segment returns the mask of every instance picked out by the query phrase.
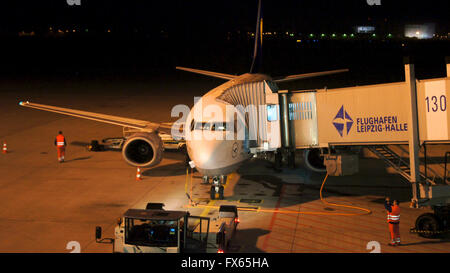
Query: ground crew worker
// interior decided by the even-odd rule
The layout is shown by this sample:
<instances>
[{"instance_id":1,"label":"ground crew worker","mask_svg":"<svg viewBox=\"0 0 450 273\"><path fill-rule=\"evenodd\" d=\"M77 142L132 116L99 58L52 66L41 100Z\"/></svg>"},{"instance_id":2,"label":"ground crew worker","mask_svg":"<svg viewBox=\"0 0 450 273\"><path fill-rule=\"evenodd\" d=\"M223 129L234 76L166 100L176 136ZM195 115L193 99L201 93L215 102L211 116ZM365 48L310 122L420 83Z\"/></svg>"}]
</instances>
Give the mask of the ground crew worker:
<instances>
[{"instance_id":1,"label":"ground crew worker","mask_svg":"<svg viewBox=\"0 0 450 273\"><path fill-rule=\"evenodd\" d=\"M394 200L392 204L388 196L385 201L385 207L387 211L387 220L389 224L389 228L391 237L391 241L388 245L395 246L400 245L400 234L399 230L400 218L400 209L398 200Z\"/></svg>"},{"instance_id":2,"label":"ground crew worker","mask_svg":"<svg viewBox=\"0 0 450 273\"><path fill-rule=\"evenodd\" d=\"M64 162L65 156L65 152L66 140L63 134L62 135L62 131L59 131L58 134L55 139L55 145L57 148L58 160L60 163Z\"/></svg>"}]
</instances>

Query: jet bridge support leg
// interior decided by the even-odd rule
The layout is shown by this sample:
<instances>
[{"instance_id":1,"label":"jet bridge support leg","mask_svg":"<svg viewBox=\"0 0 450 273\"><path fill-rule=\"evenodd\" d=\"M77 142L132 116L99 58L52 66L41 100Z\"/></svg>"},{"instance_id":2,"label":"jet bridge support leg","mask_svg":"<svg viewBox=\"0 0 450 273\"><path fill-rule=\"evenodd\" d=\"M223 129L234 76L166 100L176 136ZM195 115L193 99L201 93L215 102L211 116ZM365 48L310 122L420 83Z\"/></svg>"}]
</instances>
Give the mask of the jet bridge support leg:
<instances>
[{"instance_id":1,"label":"jet bridge support leg","mask_svg":"<svg viewBox=\"0 0 450 273\"><path fill-rule=\"evenodd\" d=\"M291 137L290 127L289 120L289 104L288 91L282 90L278 92L279 96L280 114L281 146L283 147L279 151L283 157L287 159L287 165L291 168L295 168L295 145L291 142L295 141ZM276 156L276 163L277 165L279 160L280 162L282 159Z\"/></svg>"},{"instance_id":2,"label":"jet bridge support leg","mask_svg":"<svg viewBox=\"0 0 450 273\"><path fill-rule=\"evenodd\" d=\"M411 176L412 196L411 205L414 207L418 207L418 183L421 183L420 177L419 160L419 137L418 124L417 105L417 101L416 82L414 64L411 63L409 58L405 58L405 82L409 85L410 89L410 105L409 128L408 132L409 136L409 144L410 166Z\"/></svg>"}]
</instances>

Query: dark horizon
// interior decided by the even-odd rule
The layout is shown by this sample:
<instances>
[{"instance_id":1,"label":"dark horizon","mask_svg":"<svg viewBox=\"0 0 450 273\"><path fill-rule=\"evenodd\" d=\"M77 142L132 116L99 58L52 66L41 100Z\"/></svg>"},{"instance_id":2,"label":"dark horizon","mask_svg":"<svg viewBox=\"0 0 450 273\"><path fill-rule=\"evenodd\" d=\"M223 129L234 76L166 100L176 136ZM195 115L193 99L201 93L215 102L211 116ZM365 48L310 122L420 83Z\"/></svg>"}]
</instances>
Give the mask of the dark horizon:
<instances>
[{"instance_id":1,"label":"dark horizon","mask_svg":"<svg viewBox=\"0 0 450 273\"><path fill-rule=\"evenodd\" d=\"M254 38L247 34L255 31L257 7L257 0L231 1L179 0L158 2L139 0L123 1L111 0L80 0L81 6L68 6L67 0L39 1L26 0L2 3L0 7L0 38L2 45L0 72L0 79L54 77L74 79L104 77L116 78L125 77L140 77L144 78L178 74L174 70L175 65L235 74L246 73L250 69ZM423 23L431 20L437 24L437 30L449 27L449 2L395 1L381 0L381 6L369 6L366 0L332 1L267 1L263 1L264 31L280 31L282 37L278 40L264 35L263 50L263 71L273 76L346 68L352 69L346 80L349 84L356 79L367 83L396 81L402 77L402 57L407 56L415 57L418 62L417 72L419 77L433 77L443 75L442 64L445 56L450 56L449 38L427 40L403 39L396 35L388 37L392 27L407 23ZM350 34L351 28L357 25L369 25L373 23L379 27L379 34L374 37L367 35L343 38L342 33L331 39L330 31ZM325 39L307 36L311 33L322 33L329 35ZM19 34L23 32L36 31L35 37ZM296 33L292 37L284 33L288 31ZM65 32L58 35L59 27Z\"/></svg>"},{"instance_id":2,"label":"dark horizon","mask_svg":"<svg viewBox=\"0 0 450 273\"><path fill-rule=\"evenodd\" d=\"M82 5L68 5L67 0L47 1L11 1L1 4L0 13L0 32L15 32L25 30L42 29L77 26L99 30L110 28L114 31L137 31L158 32L163 31L179 34L187 34L238 31L254 31L256 18L257 0L243 0L216 1L194 0L153 1L133 0L129 1L107 0L79 0ZM413 1L401 0L393 1L381 0L381 6L371 6L367 4L367 0L358 0L336 1L329 0L313 1L267 1L263 1L264 25L265 30L295 31L299 32L330 31L348 31L355 25L371 25L388 24L397 25L409 23L435 22L441 30L448 33L450 5L448 1Z\"/></svg>"}]
</instances>

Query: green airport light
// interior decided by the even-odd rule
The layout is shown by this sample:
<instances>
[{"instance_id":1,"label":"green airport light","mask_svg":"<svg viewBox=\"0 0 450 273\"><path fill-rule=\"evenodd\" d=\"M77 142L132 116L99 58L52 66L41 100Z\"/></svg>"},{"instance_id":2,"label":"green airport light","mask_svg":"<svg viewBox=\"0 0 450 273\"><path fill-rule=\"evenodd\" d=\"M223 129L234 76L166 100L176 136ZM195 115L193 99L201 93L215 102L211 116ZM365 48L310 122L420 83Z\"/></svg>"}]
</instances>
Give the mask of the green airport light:
<instances>
[{"instance_id":1,"label":"green airport light","mask_svg":"<svg viewBox=\"0 0 450 273\"><path fill-rule=\"evenodd\" d=\"M333 32L332 37L336 37L336 33L335 35Z\"/></svg>"},{"instance_id":2,"label":"green airport light","mask_svg":"<svg viewBox=\"0 0 450 273\"><path fill-rule=\"evenodd\" d=\"M343 34L343 37L347 37L347 34Z\"/></svg>"}]
</instances>

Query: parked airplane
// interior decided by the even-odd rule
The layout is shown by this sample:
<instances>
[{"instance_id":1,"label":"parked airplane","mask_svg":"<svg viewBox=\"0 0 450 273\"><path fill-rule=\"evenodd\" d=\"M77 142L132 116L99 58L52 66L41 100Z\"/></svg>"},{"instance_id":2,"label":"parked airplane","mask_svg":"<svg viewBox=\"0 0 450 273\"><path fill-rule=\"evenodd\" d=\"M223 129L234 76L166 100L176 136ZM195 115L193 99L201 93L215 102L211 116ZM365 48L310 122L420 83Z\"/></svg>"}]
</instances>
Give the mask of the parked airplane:
<instances>
[{"instance_id":1,"label":"parked airplane","mask_svg":"<svg viewBox=\"0 0 450 273\"><path fill-rule=\"evenodd\" d=\"M226 182L226 175L235 171L244 162L260 151L265 151L279 147L279 139L267 138L267 130L270 125L263 122L271 111L266 109L266 105L273 105L272 97L278 99L277 90L277 83L328 75L349 71L345 69L294 75L273 79L269 76L258 72L261 63L263 19L261 9L261 0L259 0L253 59L250 72L239 76L215 72L182 67L176 67L177 69L228 80L225 83L211 90L195 103L185 121L183 129L191 137L186 137L187 152L198 171L203 174L205 179L212 178L211 197L215 198L216 192L223 199L223 188L222 184ZM122 155L126 162L133 166L146 167L151 167L159 164L162 159L163 145L158 133L163 128L168 129L170 125L115 116L39 104L27 101L18 103L20 106L33 108L107 123L133 129L135 133L129 136L123 146ZM241 106L246 109L251 109L249 115L241 111L234 113L226 113L229 106ZM223 136L230 132L235 135L239 133L236 129L240 124L244 131L244 138L232 137L231 139ZM203 115L211 107L222 110L225 115L220 116ZM205 133L207 130L211 137L195 137L198 132ZM257 117L264 116L260 121L251 117L252 115ZM307 164L311 169L318 170L311 164ZM247 108L254 104L255 108Z\"/></svg>"}]
</instances>

